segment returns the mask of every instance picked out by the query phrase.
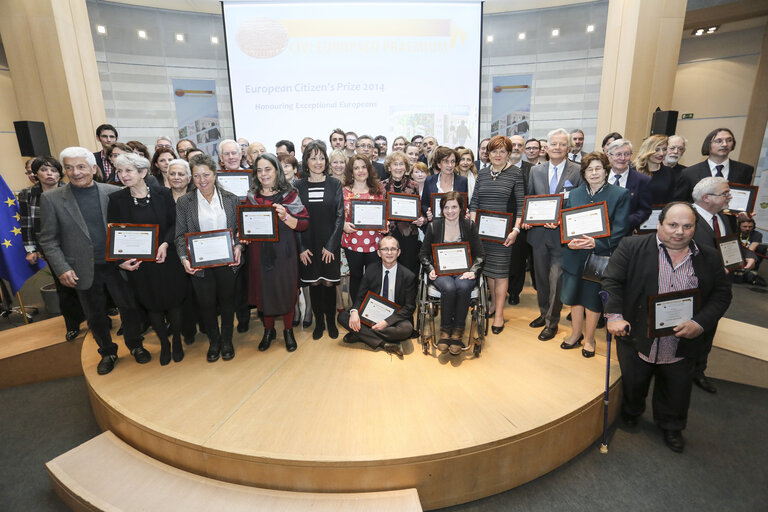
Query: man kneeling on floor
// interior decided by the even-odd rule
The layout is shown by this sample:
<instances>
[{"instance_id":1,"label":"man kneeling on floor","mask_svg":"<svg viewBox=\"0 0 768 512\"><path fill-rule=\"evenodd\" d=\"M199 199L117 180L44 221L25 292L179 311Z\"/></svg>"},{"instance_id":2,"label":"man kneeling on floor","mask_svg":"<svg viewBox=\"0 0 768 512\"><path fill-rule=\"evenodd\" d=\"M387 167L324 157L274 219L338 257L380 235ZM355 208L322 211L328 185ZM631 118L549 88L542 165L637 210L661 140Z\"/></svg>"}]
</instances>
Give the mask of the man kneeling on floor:
<instances>
[{"instance_id":1,"label":"man kneeling on floor","mask_svg":"<svg viewBox=\"0 0 768 512\"><path fill-rule=\"evenodd\" d=\"M397 264L397 259L400 254L399 242L393 236L385 236L379 241L378 252L382 264L374 263L367 267L361 281L358 296L353 298L353 306L350 310L339 314L339 323L350 332L342 340L347 343L363 342L375 349L382 348L388 353L403 357L399 343L409 338L413 329L412 317L415 309L416 277L410 270ZM361 321L360 309L365 298L369 291L397 304L400 308L388 317L375 323L370 327Z\"/></svg>"}]
</instances>

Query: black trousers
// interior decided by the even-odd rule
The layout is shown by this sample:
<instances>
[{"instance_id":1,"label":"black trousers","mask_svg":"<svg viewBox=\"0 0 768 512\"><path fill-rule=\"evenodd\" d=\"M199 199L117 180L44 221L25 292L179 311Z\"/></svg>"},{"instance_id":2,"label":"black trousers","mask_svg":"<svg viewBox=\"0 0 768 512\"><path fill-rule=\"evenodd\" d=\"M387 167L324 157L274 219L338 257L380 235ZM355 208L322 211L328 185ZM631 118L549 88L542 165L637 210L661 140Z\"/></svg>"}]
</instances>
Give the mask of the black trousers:
<instances>
[{"instance_id":1,"label":"black trousers","mask_svg":"<svg viewBox=\"0 0 768 512\"><path fill-rule=\"evenodd\" d=\"M366 267L371 264L380 261L377 252L371 252L367 253L352 251L354 250L344 249L346 255L349 268L349 293L351 304L356 302L360 284Z\"/></svg>"},{"instance_id":2,"label":"black trousers","mask_svg":"<svg viewBox=\"0 0 768 512\"><path fill-rule=\"evenodd\" d=\"M132 350L141 346L141 317L132 292L127 282L116 268L110 264L96 264L94 268L94 276L92 285L89 289L76 291L86 317L88 326L99 347L99 353L103 356L117 354L117 345L112 340L106 310L106 291L108 291L119 311L123 327L123 335L127 349Z\"/></svg>"},{"instance_id":3,"label":"black trousers","mask_svg":"<svg viewBox=\"0 0 768 512\"><path fill-rule=\"evenodd\" d=\"M241 257L242 263L236 275L235 282L235 313L239 324L241 323L246 324L249 322L251 309L248 298L248 286L249 275L248 268L249 262L247 257Z\"/></svg>"},{"instance_id":4,"label":"black trousers","mask_svg":"<svg viewBox=\"0 0 768 512\"><path fill-rule=\"evenodd\" d=\"M66 331L79 331L82 321L86 318L76 290L61 284L57 276L53 276L55 286L59 300L60 308L63 317L65 321Z\"/></svg>"},{"instance_id":5,"label":"black trousers","mask_svg":"<svg viewBox=\"0 0 768 512\"><path fill-rule=\"evenodd\" d=\"M409 338L414 326L409 320L404 320L398 322L379 331L375 331L366 325L361 323L360 330L355 334L366 344L372 348L376 349L385 342L394 343L398 343ZM338 320L342 327L353 333L349 326L350 315L348 311L339 312Z\"/></svg>"},{"instance_id":6,"label":"black trousers","mask_svg":"<svg viewBox=\"0 0 768 512\"><path fill-rule=\"evenodd\" d=\"M627 342L617 341L616 348L622 374L622 391L623 395L622 414L631 417L639 417L644 411L651 378L656 377L652 399L653 420L660 428L668 430L683 430L686 426L694 372L695 358L686 358L673 364L653 364L642 360L635 349Z\"/></svg>"},{"instance_id":7,"label":"black trousers","mask_svg":"<svg viewBox=\"0 0 768 512\"><path fill-rule=\"evenodd\" d=\"M526 231L521 231L518 235L515 242L511 247L508 288L509 297L518 298L524 286L525 280L526 264L531 253L531 247L526 241Z\"/></svg>"},{"instance_id":8,"label":"black trousers","mask_svg":"<svg viewBox=\"0 0 768 512\"><path fill-rule=\"evenodd\" d=\"M230 266L206 268L202 277L193 276L192 280L198 304L209 341L213 344L218 344L223 340L232 341L236 300L235 301L236 274ZM221 330L217 317L217 311L221 318Z\"/></svg>"}]
</instances>

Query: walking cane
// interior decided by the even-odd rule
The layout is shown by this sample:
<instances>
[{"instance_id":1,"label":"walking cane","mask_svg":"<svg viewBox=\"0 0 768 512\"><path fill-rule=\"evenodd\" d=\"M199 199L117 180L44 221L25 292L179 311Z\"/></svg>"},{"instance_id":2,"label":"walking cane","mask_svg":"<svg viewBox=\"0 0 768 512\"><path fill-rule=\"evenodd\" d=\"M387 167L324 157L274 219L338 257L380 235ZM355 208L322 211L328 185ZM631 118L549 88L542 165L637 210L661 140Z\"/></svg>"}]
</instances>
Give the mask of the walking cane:
<instances>
[{"instance_id":1,"label":"walking cane","mask_svg":"<svg viewBox=\"0 0 768 512\"><path fill-rule=\"evenodd\" d=\"M611 334L606 327L607 354L606 357L606 372L604 398L604 411L603 426L602 443L599 451L604 454L608 453L607 435L608 421L609 395L610 372L611 360ZM599 294L604 308L608 300L609 296L608 292L600 291Z\"/></svg>"}]
</instances>

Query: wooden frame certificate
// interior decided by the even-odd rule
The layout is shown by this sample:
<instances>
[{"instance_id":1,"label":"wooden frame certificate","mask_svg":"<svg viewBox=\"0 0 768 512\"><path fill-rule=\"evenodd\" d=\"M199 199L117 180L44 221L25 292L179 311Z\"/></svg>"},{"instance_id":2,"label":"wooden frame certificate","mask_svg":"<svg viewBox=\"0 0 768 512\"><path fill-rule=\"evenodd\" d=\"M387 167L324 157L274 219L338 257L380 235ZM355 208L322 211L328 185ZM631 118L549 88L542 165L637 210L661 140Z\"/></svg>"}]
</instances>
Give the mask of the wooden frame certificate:
<instances>
[{"instance_id":1,"label":"wooden frame certificate","mask_svg":"<svg viewBox=\"0 0 768 512\"><path fill-rule=\"evenodd\" d=\"M416 195L396 193L389 193L387 199L387 218L391 220L406 221L414 221L418 219L421 213L420 208L420 197Z\"/></svg>"},{"instance_id":2,"label":"wooden frame certificate","mask_svg":"<svg viewBox=\"0 0 768 512\"><path fill-rule=\"evenodd\" d=\"M560 214L563 198L563 194L554 194L552 195L543 195L525 196L522 217L522 223L534 226L542 226L546 224L559 222L560 218Z\"/></svg>"},{"instance_id":3,"label":"wooden frame certificate","mask_svg":"<svg viewBox=\"0 0 768 512\"><path fill-rule=\"evenodd\" d=\"M664 204L657 204L652 206L651 212L649 217L644 223L639 226L638 231L641 233L645 233L656 232L658 224L659 216L661 212L666 205Z\"/></svg>"},{"instance_id":4,"label":"wooden frame certificate","mask_svg":"<svg viewBox=\"0 0 768 512\"><path fill-rule=\"evenodd\" d=\"M482 210L477 210L476 215L476 222L480 239L500 243L504 243L512 228L513 218L512 214L504 212L497 212Z\"/></svg>"},{"instance_id":5,"label":"wooden frame certificate","mask_svg":"<svg viewBox=\"0 0 768 512\"><path fill-rule=\"evenodd\" d=\"M251 171L244 170L242 171L235 171L219 170L217 173L217 178L219 183L223 189L235 194L238 198L242 200L246 198L250 189L251 180L253 175Z\"/></svg>"},{"instance_id":6,"label":"wooden frame certificate","mask_svg":"<svg viewBox=\"0 0 768 512\"><path fill-rule=\"evenodd\" d=\"M231 229L223 229L204 232L192 233L186 233L186 239L188 256L191 267L197 269L228 265L234 262L233 245L233 238Z\"/></svg>"},{"instance_id":7,"label":"wooden frame certificate","mask_svg":"<svg viewBox=\"0 0 768 512\"><path fill-rule=\"evenodd\" d=\"M433 244L432 247L435 271L438 276L462 274L469 271L471 267L471 254L468 242L458 242L456 243L447 243Z\"/></svg>"},{"instance_id":8,"label":"wooden frame certificate","mask_svg":"<svg viewBox=\"0 0 768 512\"><path fill-rule=\"evenodd\" d=\"M109 223L107 233L107 250L106 261L116 261L134 259L141 261L155 261L158 247L159 225L155 224L131 224Z\"/></svg>"},{"instance_id":9,"label":"wooden frame certificate","mask_svg":"<svg viewBox=\"0 0 768 512\"><path fill-rule=\"evenodd\" d=\"M745 212L750 213L753 211L758 191L758 187L754 186L735 183L729 183L731 198L728 205L728 212Z\"/></svg>"},{"instance_id":10,"label":"wooden frame certificate","mask_svg":"<svg viewBox=\"0 0 768 512\"><path fill-rule=\"evenodd\" d=\"M368 291L361 305L359 312L361 322L370 327L379 322L388 318L397 312L402 307L395 303L384 298L374 292Z\"/></svg>"},{"instance_id":11,"label":"wooden frame certificate","mask_svg":"<svg viewBox=\"0 0 768 512\"><path fill-rule=\"evenodd\" d=\"M275 210L272 206L260 205L239 205L237 208L238 214L239 237L241 240L256 241L264 241L275 242L279 240L278 225L278 218Z\"/></svg>"},{"instance_id":12,"label":"wooden frame certificate","mask_svg":"<svg viewBox=\"0 0 768 512\"><path fill-rule=\"evenodd\" d=\"M610 228L607 210L607 202L601 202L573 208L564 209L560 211L561 241L564 244L583 235L589 236L593 238L600 238L610 236Z\"/></svg>"},{"instance_id":13,"label":"wooden frame certificate","mask_svg":"<svg viewBox=\"0 0 768 512\"><path fill-rule=\"evenodd\" d=\"M351 222L356 230L382 230L386 228L387 201L383 200L351 200L350 204Z\"/></svg>"},{"instance_id":14,"label":"wooden frame certificate","mask_svg":"<svg viewBox=\"0 0 768 512\"><path fill-rule=\"evenodd\" d=\"M445 193L432 193L431 196L431 206L433 218L438 218L442 217L441 209L440 204L440 200ZM468 194L463 192L456 192L464 197L465 209L469 208Z\"/></svg>"},{"instance_id":15,"label":"wooden frame certificate","mask_svg":"<svg viewBox=\"0 0 768 512\"><path fill-rule=\"evenodd\" d=\"M742 268L746 263L744 256L743 246L740 241L738 234L732 234L716 239L716 243L720 253L725 269L732 270Z\"/></svg>"},{"instance_id":16,"label":"wooden frame certificate","mask_svg":"<svg viewBox=\"0 0 768 512\"><path fill-rule=\"evenodd\" d=\"M699 311L700 303L700 293L698 289L693 289L656 295L648 297L648 313L649 317L648 330L648 337L653 338L670 335L674 335L673 328L691 319Z\"/></svg>"}]
</instances>

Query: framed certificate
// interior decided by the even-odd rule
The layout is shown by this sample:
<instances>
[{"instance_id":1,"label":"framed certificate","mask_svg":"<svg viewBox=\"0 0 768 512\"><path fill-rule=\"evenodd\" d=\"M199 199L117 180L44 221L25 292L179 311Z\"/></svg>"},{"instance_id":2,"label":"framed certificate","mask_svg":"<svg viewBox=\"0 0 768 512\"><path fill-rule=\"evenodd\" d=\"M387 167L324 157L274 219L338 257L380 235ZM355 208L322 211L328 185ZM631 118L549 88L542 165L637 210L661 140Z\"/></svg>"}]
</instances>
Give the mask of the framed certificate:
<instances>
[{"instance_id":1,"label":"framed certificate","mask_svg":"<svg viewBox=\"0 0 768 512\"><path fill-rule=\"evenodd\" d=\"M218 181L222 188L236 195L239 199L243 200L246 198L249 191L252 177L252 171L242 170L244 171L236 171L218 170L217 175Z\"/></svg>"},{"instance_id":2,"label":"framed certificate","mask_svg":"<svg viewBox=\"0 0 768 512\"><path fill-rule=\"evenodd\" d=\"M278 241L278 227L277 223L278 219L275 209L271 206L259 205L239 205L237 208L238 213L239 237L242 240L255 241L267 241L274 242Z\"/></svg>"},{"instance_id":3,"label":"framed certificate","mask_svg":"<svg viewBox=\"0 0 768 512\"><path fill-rule=\"evenodd\" d=\"M189 261L192 268L197 268L197 269L228 265L234 262L233 245L233 238L231 229L225 229L211 231L186 234L187 249Z\"/></svg>"},{"instance_id":4,"label":"framed certificate","mask_svg":"<svg viewBox=\"0 0 768 512\"><path fill-rule=\"evenodd\" d=\"M542 226L546 224L559 222L559 216L562 204L563 194L554 194L552 195L543 195L525 196L522 217L522 222L534 226Z\"/></svg>"},{"instance_id":5,"label":"framed certificate","mask_svg":"<svg viewBox=\"0 0 768 512\"><path fill-rule=\"evenodd\" d=\"M440 201L444 193L433 193L431 196L431 206L433 218L437 218L442 217L441 209L440 205ZM457 192L464 197L465 208L469 208L468 194L463 192Z\"/></svg>"},{"instance_id":6,"label":"framed certificate","mask_svg":"<svg viewBox=\"0 0 768 512\"><path fill-rule=\"evenodd\" d=\"M750 185L746 185L735 183L729 183L731 198L728 205L728 211L737 213L742 212L752 213L755 203L758 192L758 187Z\"/></svg>"},{"instance_id":7,"label":"framed certificate","mask_svg":"<svg viewBox=\"0 0 768 512\"><path fill-rule=\"evenodd\" d=\"M661 212L666 205L664 204L657 204L652 206L651 213L648 219L644 223L639 226L638 231L641 233L645 233L656 232L658 224L659 216Z\"/></svg>"},{"instance_id":8,"label":"framed certificate","mask_svg":"<svg viewBox=\"0 0 768 512\"><path fill-rule=\"evenodd\" d=\"M453 275L462 274L469 271L471 267L471 254L468 242L459 242L455 243L432 244L433 260L436 274L440 276L445 275Z\"/></svg>"},{"instance_id":9,"label":"framed certificate","mask_svg":"<svg viewBox=\"0 0 768 512\"><path fill-rule=\"evenodd\" d=\"M383 200L350 200L351 221L357 231L365 229L374 230L382 230L386 228L387 201Z\"/></svg>"},{"instance_id":10,"label":"framed certificate","mask_svg":"<svg viewBox=\"0 0 768 512\"><path fill-rule=\"evenodd\" d=\"M648 338L654 338L674 334L674 327L692 319L700 307L700 293L698 289L688 290L648 296L648 313L649 317L648 328Z\"/></svg>"},{"instance_id":11,"label":"framed certificate","mask_svg":"<svg viewBox=\"0 0 768 512\"><path fill-rule=\"evenodd\" d=\"M492 241L493 242L504 243L512 227L514 218L511 213L487 211L485 210L478 210L476 213L476 220L479 236L482 240Z\"/></svg>"},{"instance_id":12,"label":"framed certificate","mask_svg":"<svg viewBox=\"0 0 768 512\"><path fill-rule=\"evenodd\" d=\"M387 199L387 218L391 220L409 221L413 221L418 219L420 215L420 199L418 195L395 193L389 193Z\"/></svg>"},{"instance_id":13,"label":"framed certificate","mask_svg":"<svg viewBox=\"0 0 768 512\"><path fill-rule=\"evenodd\" d=\"M561 236L561 243L565 244L569 241L585 235L595 238L610 237L610 228L607 210L607 203L604 201L602 202L571 208L561 210L560 214Z\"/></svg>"},{"instance_id":14,"label":"framed certificate","mask_svg":"<svg viewBox=\"0 0 768 512\"><path fill-rule=\"evenodd\" d=\"M716 243L726 269L731 270L742 268L746 263L744 256L743 247L739 239L739 234L732 234L716 239Z\"/></svg>"},{"instance_id":15,"label":"framed certificate","mask_svg":"<svg viewBox=\"0 0 768 512\"><path fill-rule=\"evenodd\" d=\"M105 260L110 261L116 261L130 259L136 259L140 261L155 261L158 247L159 225L155 224L129 224L109 223L107 233L107 254Z\"/></svg>"},{"instance_id":16,"label":"framed certificate","mask_svg":"<svg viewBox=\"0 0 768 512\"><path fill-rule=\"evenodd\" d=\"M393 302L386 299L375 293L368 291L361 305L359 312L361 322L369 326L369 327L391 316L399 310L400 306Z\"/></svg>"}]
</instances>

